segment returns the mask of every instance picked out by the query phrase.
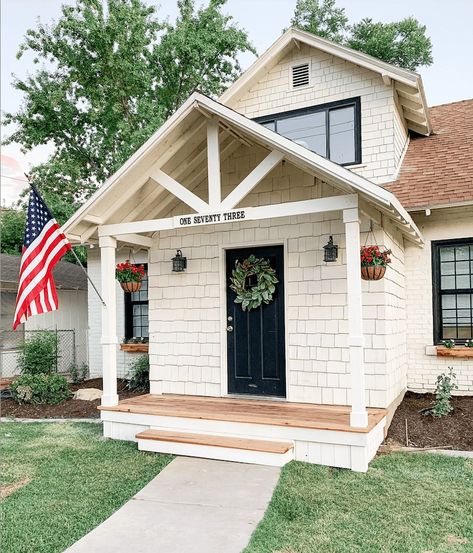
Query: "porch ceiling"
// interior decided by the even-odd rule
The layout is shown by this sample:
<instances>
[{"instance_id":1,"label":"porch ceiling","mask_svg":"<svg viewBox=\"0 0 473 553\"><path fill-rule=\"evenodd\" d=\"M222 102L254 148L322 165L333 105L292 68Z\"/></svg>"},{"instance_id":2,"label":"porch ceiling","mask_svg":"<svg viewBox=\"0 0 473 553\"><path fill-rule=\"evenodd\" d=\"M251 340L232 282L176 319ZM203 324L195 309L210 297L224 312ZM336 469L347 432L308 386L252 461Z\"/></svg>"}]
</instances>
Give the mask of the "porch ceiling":
<instances>
[{"instance_id":1,"label":"porch ceiling","mask_svg":"<svg viewBox=\"0 0 473 553\"><path fill-rule=\"evenodd\" d=\"M115 174L111 176L66 224L64 229L71 241L78 243L96 242L98 238L98 226L143 221L165 217L180 203L187 203L184 213L215 211L215 207L230 209L228 197L220 203L220 189L217 194L218 200L213 206L207 195L196 195L196 190L211 179L214 193L220 186L220 171L213 166L216 157L220 164L239 149L260 148L268 157L251 172L248 178L251 182L252 173L261 180L282 158L308 173L331 185L342 194L358 194L363 204L374 207L389 217L409 239L421 242L422 236L406 211L391 193L358 175L275 133L199 93L194 93L186 102ZM215 149L209 153L208 147L210 136L209 131L210 121L215 125ZM246 184L250 191L253 183ZM153 234L144 232L145 237Z\"/></svg>"}]
</instances>

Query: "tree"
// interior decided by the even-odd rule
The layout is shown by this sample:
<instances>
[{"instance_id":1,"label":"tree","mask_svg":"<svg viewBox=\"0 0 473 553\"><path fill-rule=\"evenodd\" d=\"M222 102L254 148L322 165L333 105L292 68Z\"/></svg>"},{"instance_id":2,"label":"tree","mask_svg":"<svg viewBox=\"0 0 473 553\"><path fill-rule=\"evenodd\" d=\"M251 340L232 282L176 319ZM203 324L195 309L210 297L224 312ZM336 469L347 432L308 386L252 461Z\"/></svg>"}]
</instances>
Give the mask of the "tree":
<instances>
[{"instance_id":1,"label":"tree","mask_svg":"<svg viewBox=\"0 0 473 553\"><path fill-rule=\"evenodd\" d=\"M23 210L13 208L11 209L3 209L0 214L0 226L1 244L0 242L1 253L16 255L21 254L21 250L25 225L25 214Z\"/></svg>"},{"instance_id":2,"label":"tree","mask_svg":"<svg viewBox=\"0 0 473 553\"><path fill-rule=\"evenodd\" d=\"M78 0L74 6L63 5L61 18L50 25L39 24L37 28L28 30L17 55L34 54L34 62L41 68L24 80L16 79L13 86L24 94L24 103L17 112L5 114L4 123L17 126L5 143L18 142L27 151L41 144L52 143L55 148L50 160L30 171L35 183L41 191L72 205L85 199L147 139L193 90L198 89L210 95L219 94L236 76L240 70L237 59L239 52L254 51L245 32L237 28L221 10L226 0L209 0L208 6L195 11L193 0L178 1L179 15L174 25L158 22L154 9L140 0Z\"/></svg>"},{"instance_id":3,"label":"tree","mask_svg":"<svg viewBox=\"0 0 473 553\"><path fill-rule=\"evenodd\" d=\"M344 8L337 8L335 5L335 0L298 0L296 6L293 18L291 20L292 26L319 36L339 43L343 41L345 34L347 30L348 18L345 14Z\"/></svg>"},{"instance_id":4,"label":"tree","mask_svg":"<svg viewBox=\"0 0 473 553\"><path fill-rule=\"evenodd\" d=\"M347 46L361 51L392 64L414 71L420 66L428 66L432 64L432 44L430 38L426 36L426 27L422 25L413 17L408 17L398 22L390 23L374 23L371 19L366 18L351 27L351 35L346 42Z\"/></svg>"},{"instance_id":5,"label":"tree","mask_svg":"<svg viewBox=\"0 0 473 553\"><path fill-rule=\"evenodd\" d=\"M185 100L194 90L199 90L211 96L219 96L230 83L236 79L241 71L237 58L238 52L249 51L256 54L254 47L250 43L246 33L230 23L232 18L221 11L227 0L210 0L208 6L195 12L194 0L178 0L179 15L174 25L165 24L165 32L157 49L157 58L160 85L159 94L159 101L164 110L164 117L169 117Z\"/></svg>"},{"instance_id":6,"label":"tree","mask_svg":"<svg viewBox=\"0 0 473 553\"><path fill-rule=\"evenodd\" d=\"M422 25L413 17L409 17L397 22L388 23L374 22L371 18L366 18L355 24L349 25L344 8L337 8L334 0L297 0L294 16L291 22L293 26L345 45L349 47L366 53L389 63L414 71L421 66L428 66L433 64L431 39L426 35L426 27Z\"/></svg>"}]
</instances>

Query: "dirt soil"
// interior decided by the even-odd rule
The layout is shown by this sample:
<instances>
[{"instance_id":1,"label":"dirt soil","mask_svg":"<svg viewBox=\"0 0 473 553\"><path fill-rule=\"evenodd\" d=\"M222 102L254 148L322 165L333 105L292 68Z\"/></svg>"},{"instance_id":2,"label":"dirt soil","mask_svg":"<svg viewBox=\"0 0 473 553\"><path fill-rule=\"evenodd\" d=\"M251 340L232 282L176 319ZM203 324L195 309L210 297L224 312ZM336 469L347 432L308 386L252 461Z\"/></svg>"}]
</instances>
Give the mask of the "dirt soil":
<instances>
[{"instance_id":1,"label":"dirt soil","mask_svg":"<svg viewBox=\"0 0 473 553\"><path fill-rule=\"evenodd\" d=\"M101 400L87 401L70 399L55 405L35 405L31 404L19 405L12 399L5 399L0 402L1 417L35 418L100 418L100 413L97 407ZM97 378L86 381L79 385L71 384L70 387L72 393L80 388L97 388L102 389L103 384L101 378ZM125 389L126 382L118 378L117 383L119 398L122 399L144 395L140 392L131 392Z\"/></svg>"},{"instance_id":2,"label":"dirt soil","mask_svg":"<svg viewBox=\"0 0 473 553\"><path fill-rule=\"evenodd\" d=\"M391 423L386 441L387 444L399 444L403 446L418 447L422 448L431 447L473 451L473 397L463 396L454 397L451 402L455 410L444 418L435 418L430 415L423 415L420 411L431 406L434 396L430 394L418 394L407 392L401 404L398 408ZM406 418L407 422L408 442L406 440Z\"/></svg>"}]
</instances>

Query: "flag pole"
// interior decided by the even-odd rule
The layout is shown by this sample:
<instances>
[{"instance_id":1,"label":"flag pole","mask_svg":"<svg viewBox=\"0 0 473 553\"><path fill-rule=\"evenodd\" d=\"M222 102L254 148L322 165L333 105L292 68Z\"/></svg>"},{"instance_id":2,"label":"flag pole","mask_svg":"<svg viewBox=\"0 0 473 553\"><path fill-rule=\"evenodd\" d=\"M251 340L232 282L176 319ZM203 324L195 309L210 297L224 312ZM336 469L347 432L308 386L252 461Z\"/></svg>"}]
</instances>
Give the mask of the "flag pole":
<instances>
[{"instance_id":1,"label":"flag pole","mask_svg":"<svg viewBox=\"0 0 473 553\"><path fill-rule=\"evenodd\" d=\"M71 243L71 252L75 258L77 262L77 264L81 267L85 274L89 282L93 288L101 302L104 307L106 307L106 304L93 281L74 250L74 248ZM24 173L27 179L30 186L35 192L43 201L45 205L47 205L36 187L31 181L28 174Z\"/></svg>"}]
</instances>

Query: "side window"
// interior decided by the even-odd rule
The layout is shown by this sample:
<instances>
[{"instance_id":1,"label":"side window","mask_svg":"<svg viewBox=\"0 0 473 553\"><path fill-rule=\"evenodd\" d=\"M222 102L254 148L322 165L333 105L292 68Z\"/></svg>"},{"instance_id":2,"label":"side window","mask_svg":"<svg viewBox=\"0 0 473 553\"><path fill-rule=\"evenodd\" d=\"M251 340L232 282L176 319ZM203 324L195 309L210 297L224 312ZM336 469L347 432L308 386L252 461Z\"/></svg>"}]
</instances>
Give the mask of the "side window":
<instances>
[{"instance_id":1,"label":"side window","mask_svg":"<svg viewBox=\"0 0 473 553\"><path fill-rule=\"evenodd\" d=\"M125 293L125 338L128 339L135 337L140 337L142 338L149 337L148 310L148 276L146 275L142 282L141 288L138 292L132 293ZM147 273L147 265L144 266Z\"/></svg>"},{"instance_id":2,"label":"side window","mask_svg":"<svg viewBox=\"0 0 473 553\"><path fill-rule=\"evenodd\" d=\"M458 344L473 338L473 238L468 239L432 242L433 281L434 340L436 344L447 339L454 339Z\"/></svg>"}]
</instances>

